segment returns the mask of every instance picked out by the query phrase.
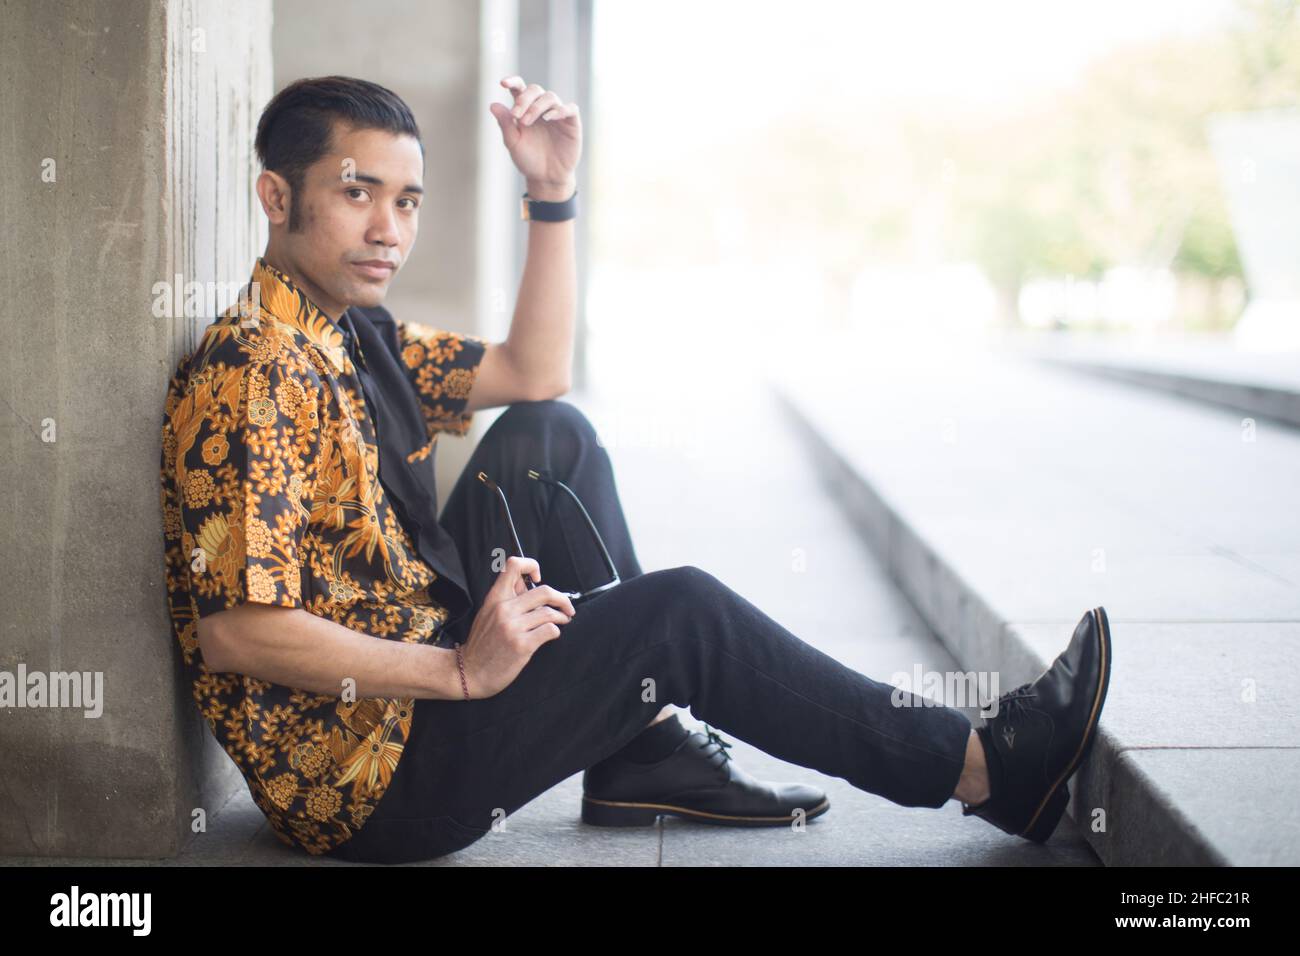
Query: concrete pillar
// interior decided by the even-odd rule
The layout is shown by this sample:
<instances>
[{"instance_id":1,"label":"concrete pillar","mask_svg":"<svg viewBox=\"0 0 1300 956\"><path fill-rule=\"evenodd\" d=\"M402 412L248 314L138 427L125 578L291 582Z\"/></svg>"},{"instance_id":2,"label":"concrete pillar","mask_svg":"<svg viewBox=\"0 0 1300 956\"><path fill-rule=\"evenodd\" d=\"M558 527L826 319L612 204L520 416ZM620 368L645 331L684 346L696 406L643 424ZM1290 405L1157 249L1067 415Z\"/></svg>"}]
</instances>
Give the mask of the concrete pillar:
<instances>
[{"instance_id":1,"label":"concrete pillar","mask_svg":"<svg viewBox=\"0 0 1300 956\"><path fill-rule=\"evenodd\" d=\"M586 344L588 331L584 291L588 273L588 234L593 198L590 189L594 133L591 89L593 0L519 0L519 72L530 82L537 82L578 104L583 124L583 156L578 169L579 217L575 225L578 285L579 291L573 385L576 390L587 388ZM526 224L516 231L514 275L521 275L526 251Z\"/></svg>"},{"instance_id":2,"label":"concrete pillar","mask_svg":"<svg viewBox=\"0 0 1300 956\"><path fill-rule=\"evenodd\" d=\"M0 672L80 672L100 679L100 716L86 716L86 707L0 707L0 855L167 857L189 840L194 809L212 813L234 783L178 675L179 654L165 607L159 474L163 395L176 361L229 298L228 284L244 280L262 239L247 189L255 117L270 94L270 14L259 0L117 0L113 4L0 2L0 67L5 95L0 101L0 196L5 232L0 270L0 434L0 487L5 488L0 540ZM216 295L211 314L172 315L164 290L177 274Z\"/></svg>"}]
</instances>

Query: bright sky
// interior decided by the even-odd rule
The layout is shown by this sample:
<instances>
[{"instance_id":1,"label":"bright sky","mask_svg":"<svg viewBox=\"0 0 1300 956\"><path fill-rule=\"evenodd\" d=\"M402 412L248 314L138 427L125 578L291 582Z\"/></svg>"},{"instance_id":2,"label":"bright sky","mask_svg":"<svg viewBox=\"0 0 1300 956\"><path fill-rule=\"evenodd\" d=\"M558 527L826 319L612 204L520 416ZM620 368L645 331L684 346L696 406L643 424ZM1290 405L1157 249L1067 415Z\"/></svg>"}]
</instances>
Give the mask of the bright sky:
<instances>
[{"instance_id":1,"label":"bright sky","mask_svg":"<svg viewBox=\"0 0 1300 956\"><path fill-rule=\"evenodd\" d=\"M986 0L955 2L856 2L743 0L595 0L595 93L600 114L621 113L623 104L638 131L663 125L701 137L724 135L738 124L762 123L766 114L842 90L845 104L877 101L887 105L895 95L936 96L988 105L1013 101L1025 92L1068 83L1089 60L1127 42L1212 28L1232 11L1230 0L1090 0L1084 3L1055 0Z\"/></svg>"}]
</instances>

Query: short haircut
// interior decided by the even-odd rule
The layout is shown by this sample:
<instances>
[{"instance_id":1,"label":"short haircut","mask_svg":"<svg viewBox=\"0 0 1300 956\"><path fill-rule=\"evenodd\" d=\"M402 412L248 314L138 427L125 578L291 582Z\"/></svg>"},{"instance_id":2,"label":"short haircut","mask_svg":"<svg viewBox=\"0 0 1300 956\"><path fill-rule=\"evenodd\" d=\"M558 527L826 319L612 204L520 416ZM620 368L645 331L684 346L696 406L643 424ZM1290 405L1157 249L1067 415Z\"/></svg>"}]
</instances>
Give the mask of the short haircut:
<instances>
[{"instance_id":1,"label":"short haircut","mask_svg":"<svg viewBox=\"0 0 1300 956\"><path fill-rule=\"evenodd\" d=\"M411 110L399 96L383 86L357 78L336 75L297 80L277 93L263 110L256 130L255 149L264 169L277 172L289 183L291 190L289 231L300 229L302 211L300 199L306 170L330 151L334 122L341 121L356 129L375 129L413 136L420 145L422 156L424 149L419 130Z\"/></svg>"}]
</instances>

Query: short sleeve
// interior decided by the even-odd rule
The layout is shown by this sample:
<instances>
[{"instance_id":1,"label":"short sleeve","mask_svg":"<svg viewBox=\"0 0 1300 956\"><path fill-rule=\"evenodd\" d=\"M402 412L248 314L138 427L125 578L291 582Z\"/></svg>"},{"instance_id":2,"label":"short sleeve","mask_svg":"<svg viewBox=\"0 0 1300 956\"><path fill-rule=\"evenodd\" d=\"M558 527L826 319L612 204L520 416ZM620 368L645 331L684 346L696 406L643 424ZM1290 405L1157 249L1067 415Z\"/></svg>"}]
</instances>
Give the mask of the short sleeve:
<instances>
[{"instance_id":1,"label":"short sleeve","mask_svg":"<svg viewBox=\"0 0 1300 956\"><path fill-rule=\"evenodd\" d=\"M418 396L430 438L440 431L462 436L469 430L474 413L464 411L488 345L488 340L477 336L436 329L420 324L396 321L402 365Z\"/></svg>"},{"instance_id":2,"label":"short sleeve","mask_svg":"<svg viewBox=\"0 0 1300 956\"><path fill-rule=\"evenodd\" d=\"M187 559L190 590L200 618L247 602L302 608L302 563L321 446L321 411L324 389L313 370L279 362L207 367L191 374L185 398L175 407L169 422L176 445L176 487L179 496L183 555Z\"/></svg>"}]
</instances>

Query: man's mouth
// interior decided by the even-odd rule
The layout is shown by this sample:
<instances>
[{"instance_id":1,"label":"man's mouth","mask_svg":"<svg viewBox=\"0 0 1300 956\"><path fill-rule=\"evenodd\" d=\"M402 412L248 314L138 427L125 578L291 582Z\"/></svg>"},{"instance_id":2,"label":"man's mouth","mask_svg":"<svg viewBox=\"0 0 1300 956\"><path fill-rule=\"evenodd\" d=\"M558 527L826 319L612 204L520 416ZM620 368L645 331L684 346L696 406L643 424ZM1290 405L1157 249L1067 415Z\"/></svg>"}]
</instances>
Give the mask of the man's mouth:
<instances>
[{"instance_id":1,"label":"man's mouth","mask_svg":"<svg viewBox=\"0 0 1300 956\"><path fill-rule=\"evenodd\" d=\"M379 279L385 279L391 276L396 268L396 263L388 260L372 259L352 263L352 265L368 277Z\"/></svg>"}]
</instances>

